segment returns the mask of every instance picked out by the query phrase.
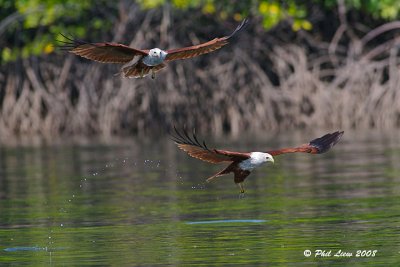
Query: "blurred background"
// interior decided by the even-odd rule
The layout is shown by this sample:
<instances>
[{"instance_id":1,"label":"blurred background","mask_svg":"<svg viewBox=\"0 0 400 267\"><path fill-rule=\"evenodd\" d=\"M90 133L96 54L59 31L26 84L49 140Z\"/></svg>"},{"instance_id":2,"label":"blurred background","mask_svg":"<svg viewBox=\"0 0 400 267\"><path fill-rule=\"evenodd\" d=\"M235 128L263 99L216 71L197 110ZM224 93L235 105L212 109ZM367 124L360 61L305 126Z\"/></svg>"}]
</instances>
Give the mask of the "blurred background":
<instances>
[{"instance_id":1,"label":"blurred background","mask_svg":"<svg viewBox=\"0 0 400 267\"><path fill-rule=\"evenodd\" d=\"M218 135L225 134L237 136L243 128L249 133L263 131L274 132L290 129L397 129L400 125L399 60L400 2L396 0L379 1L371 0L362 1L354 0L277 1L255 0L251 1L177 0L63 1L59 0L15 1L0 0L0 136L2 140L37 137L51 139L68 136L105 137L140 135L164 132L174 124ZM144 49L156 47L167 49L196 44L231 33L243 18L250 18L248 26L221 50L195 59L173 62L154 79L127 79L115 76L121 65L101 64L77 57L59 49L57 40L65 40L61 33L92 42L117 42Z\"/></svg>"},{"instance_id":2,"label":"blurred background","mask_svg":"<svg viewBox=\"0 0 400 267\"><path fill-rule=\"evenodd\" d=\"M309 266L325 264L332 266L399 266L400 184L400 52L400 0L231 1L227 0L121 0L117 1L93 0L0 0L0 265L71 266L95 265L132 266L154 265L185 266L195 265L216 266L298 266L300 262ZM246 16L251 21L228 45L217 51L194 59L170 62L155 78L131 79L114 76L122 65L102 64L81 58L59 49L62 34L91 42L116 42L144 49L156 47L168 49L197 44L231 33ZM314 155L296 153L277 157L274 164L255 170L245 182L246 196L242 199L230 175L205 184L205 179L223 168L193 159L178 149L166 134L173 126L198 129L199 140L206 139L208 146L238 151L258 151L299 145L334 130L345 130L342 140L326 154ZM369 256L345 258L305 258L305 249L349 252L366 251Z\"/></svg>"}]
</instances>

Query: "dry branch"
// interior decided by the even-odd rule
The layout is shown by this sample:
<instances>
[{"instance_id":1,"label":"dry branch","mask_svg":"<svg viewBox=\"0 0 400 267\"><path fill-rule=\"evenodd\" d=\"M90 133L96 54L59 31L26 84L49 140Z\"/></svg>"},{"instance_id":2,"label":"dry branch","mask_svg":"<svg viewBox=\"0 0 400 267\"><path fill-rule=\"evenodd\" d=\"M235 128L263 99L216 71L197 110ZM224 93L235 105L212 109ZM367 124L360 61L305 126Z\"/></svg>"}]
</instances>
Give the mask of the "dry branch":
<instances>
[{"instance_id":1,"label":"dry branch","mask_svg":"<svg viewBox=\"0 0 400 267\"><path fill-rule=\"evenodd\" d=\"M329 46L323 43L318 56L310 56L303 47L295 45L277 45L267 49L259 43L263 36L254 37L244 31L232 44L217 52L197 59L171 63L168 68L158 74L156 80L146 79L131 80L113 76L118 70L118 66L98 64L64 54L40 59L39 66L33 59L24 61L23 71L10 67L4 72L0 90L4 90L0 105L0 134L2 139L23 135L38 135L50 138L62 135L97 135L110 136L122 134L157 132L175 124L219 134L226 132L237 136L243 128L249 131L272 131L291 128L391 128L400 126L400 112L398 38L394 38L376 47L369 48L366 44L381 33L397 28L398 24L392 24L373 30L362 38L355 38L345 20ZM115 41L129 35L131 46L147 47L161 39L164 47L176 47L187 44L187 39L181 44L177 43L179 33L167 32L172 22L169 8L165 7L159 14L152 11L140 16L123 13L125 8L121 7L119 24L115 25L116 32ZM345 34L352 36L347 46L338 48L339 39ZM185 38L202 39L198 35L188 31ZM65 60L62 64L57 64L61 59ZM343 50L352 51L346 54ZM252 48L249 43L255 44Z\"/></svg>"}]
</instances>

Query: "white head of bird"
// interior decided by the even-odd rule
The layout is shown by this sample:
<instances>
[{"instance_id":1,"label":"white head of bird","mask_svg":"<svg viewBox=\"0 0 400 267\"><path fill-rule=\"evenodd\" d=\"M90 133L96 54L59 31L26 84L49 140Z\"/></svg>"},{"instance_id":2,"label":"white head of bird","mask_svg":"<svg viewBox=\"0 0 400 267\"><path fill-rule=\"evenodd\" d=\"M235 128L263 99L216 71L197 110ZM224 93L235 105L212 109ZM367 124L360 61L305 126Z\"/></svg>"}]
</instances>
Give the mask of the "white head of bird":
<instances>
[{"instance_id":1,"label":"white head of bird","mask_svg":"<svg viewBox=\"0 0 400 267\"><path fill-rule=\"evenodd\" d=\"M155 66L161 64L164 60L167 54L166 52L158 48L154 48L149 50L148 56L144 57L142 62L148 66Z\"/></svg>"},{"instance_id":2,"label":"white head of bird","mask_svg":"<svg viewBox=\"0 0 400 267\"><path fill-rule=\"evenodd\" d=\"M244 170L252 170L257 167L265 163L269 162L274 163L274 160L271 154L260 152L252 152L249 159L242 161L239 165L240 168Z\"/></svg>"}]
</instances>

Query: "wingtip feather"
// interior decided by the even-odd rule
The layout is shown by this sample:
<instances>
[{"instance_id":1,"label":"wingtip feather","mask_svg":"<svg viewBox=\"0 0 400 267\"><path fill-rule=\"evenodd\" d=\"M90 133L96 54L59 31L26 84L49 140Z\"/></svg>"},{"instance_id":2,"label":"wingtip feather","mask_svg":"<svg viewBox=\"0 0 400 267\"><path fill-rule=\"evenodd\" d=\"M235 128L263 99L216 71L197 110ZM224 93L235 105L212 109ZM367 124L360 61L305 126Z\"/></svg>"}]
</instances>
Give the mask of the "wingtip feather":
<instances>
[{"instance_id":1,"label":"wingtip feather","mask_svg":"<svg viewBox=\"0 0 400 267\"><path fill-rule=\"evenodd\" d=\"M245 18L230 35L226 37L226 39L230 39L232 37L238 32L244 28L248 23L249 22L248 18Z\"/></svg>"},{"instance_id":2,"label":"wingtip feather","mask_svg":"<svg viewBox=\"0 0 400 267\"><path fill-rule=\"evenodd\" d=\"M63 44L61 45L56 45L59 49L63 51L67 51L72 52L72 50L83 44L87 44L89 43L82 40L76 39L72 36L68 36L62 33L58 33L67 40L67 41L57 39L56 42Z\"/></svg>"},{"instance_id":3,"label":"wingtip feather","mask_svg":"<svg viewBox=\"0 0 400 267\"><path fill-rule=\"evenodd\" d=\"M318 150L318 154L324 153L328 151L339 142L344 133L344 131L335 131L337 132L329 133L319 138L315 139L310 142L310 145L317 148Z\"/></svg>"}]
</instances>

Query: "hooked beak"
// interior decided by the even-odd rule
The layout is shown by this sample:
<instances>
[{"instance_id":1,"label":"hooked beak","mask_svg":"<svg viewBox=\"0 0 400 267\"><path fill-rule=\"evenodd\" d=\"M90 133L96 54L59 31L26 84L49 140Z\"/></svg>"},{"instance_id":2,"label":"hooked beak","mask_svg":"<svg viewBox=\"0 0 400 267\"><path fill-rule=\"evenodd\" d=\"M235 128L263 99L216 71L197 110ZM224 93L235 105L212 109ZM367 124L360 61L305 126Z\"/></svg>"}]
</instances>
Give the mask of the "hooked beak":
<instances>
[{"instance_id":1,"label":"hooked beak","mask_svg":"<svg viewBox=\"0 0 400 267\"><path fill-rule=\"evenodd\" d=\"M270 158L269 162L270 161L273 165L274 163L274 158Z\"/></svg>"}]
</instances>

